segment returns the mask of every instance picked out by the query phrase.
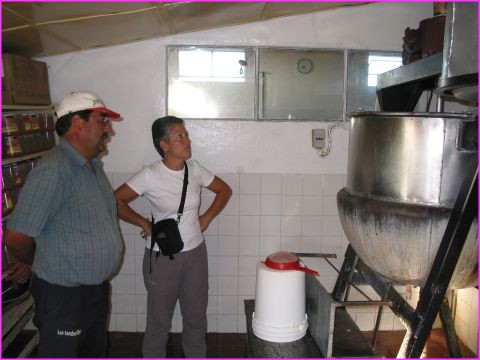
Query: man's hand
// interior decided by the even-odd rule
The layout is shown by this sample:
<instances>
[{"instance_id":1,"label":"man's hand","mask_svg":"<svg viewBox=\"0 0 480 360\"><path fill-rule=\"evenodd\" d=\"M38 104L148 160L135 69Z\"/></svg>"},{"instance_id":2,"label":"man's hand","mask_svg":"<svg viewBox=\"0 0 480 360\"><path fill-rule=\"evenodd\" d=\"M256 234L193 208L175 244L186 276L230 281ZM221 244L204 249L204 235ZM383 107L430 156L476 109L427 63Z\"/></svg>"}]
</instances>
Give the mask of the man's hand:
<instances>
[{"instance_id":1,"label":"man's hand","mask_svg":"<svg viewBox=\"0 0 480 360\"><path fill-rule=\"evenodd\" d=\"M7 275L6 280L17 282L17 283L22 284L26 283L32 277L32 273L31 266L27 264L23 263L19 261L16 261L11 264L8 267L6 271Z\"/></svg>"}]
</instances>

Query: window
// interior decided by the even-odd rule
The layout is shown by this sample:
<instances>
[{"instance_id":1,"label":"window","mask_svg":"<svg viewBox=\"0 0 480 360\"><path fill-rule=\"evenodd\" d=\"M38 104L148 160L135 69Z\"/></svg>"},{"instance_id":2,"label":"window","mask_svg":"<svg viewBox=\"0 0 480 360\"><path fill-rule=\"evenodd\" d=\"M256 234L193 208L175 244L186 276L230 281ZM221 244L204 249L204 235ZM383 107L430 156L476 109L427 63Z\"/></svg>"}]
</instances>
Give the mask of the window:
<instances>
[{"instance_id":1,"label":"window","mask_svg":"<svg viewBox=\"0 0 480 360\"><path fill-rule=\"evenodd\" d=\"M258 120L318 120L323 121L342 120L344 83L344 50L325 50L321 49L309 50L270 48L260 48L259 53L259 97Z\"/></svg>"},{"instance_id":2,"label":"window","mask_svg":"<svg viewBox=\"0 0 480 360\"><path fill-rule=\"evenodd\" d=\"M245 67L247 63L245 59L245 51L241 50L224 50L202 49L193 49L179 50L178 54L179 80L182 81L241 82L245 82Z\"/></svg>"},{"instance_id":3,"label":"window","mask_svg":"<svg viewBox=\"0 0 480 360\"><path fill-rule=\"evenodd\" d=\"M177 46L167 46L167 69L168 77L167 100L167 114L189 119L230 119L267 121L272 120L307 121L336 121L345 119L347 113L361 109L365 111L375 111L377 106L376 85L378 75L402 65L401 53L364 50L320 49L303 49L264 47Z\"/></svg>"},{"instance_id":4,"label":"window","mask_svg":"<svg viewBox=\"0 0 480 360\"><path fill-rule=\"evenodd\" d=\"M377 83L377 75L381 74L399 67L402 65L402 56L393 56L369 55L368 60L368 86L376 87Z\"/></svg>"},{"instance_id":5,"label":"window","mask_svg":"<svg viewBox=\"0 0 480 360\"><path fill-rule=\"evenodd\" d=\"M212 119L254 119L255 89L255 50L250 48L195 47L195 46L172 46L167 49L168 57L167 68L168 76L167 103L167 114L185 118Z\"/></svg>"},{"instance_id":6,"label":"window","mask_svg":"<svg viewBox=\"0 0 480 360\"><path fill-rule=\"evenodd\" d=\"M361 109L365 111L372 111L376 110L377 97L376 92L377 75L390 70L402 65L401 53L395 52L384 52L361 50L349 50L348 52L346 105L346 113L352 112Z\"/></svg>"}]
</instances>

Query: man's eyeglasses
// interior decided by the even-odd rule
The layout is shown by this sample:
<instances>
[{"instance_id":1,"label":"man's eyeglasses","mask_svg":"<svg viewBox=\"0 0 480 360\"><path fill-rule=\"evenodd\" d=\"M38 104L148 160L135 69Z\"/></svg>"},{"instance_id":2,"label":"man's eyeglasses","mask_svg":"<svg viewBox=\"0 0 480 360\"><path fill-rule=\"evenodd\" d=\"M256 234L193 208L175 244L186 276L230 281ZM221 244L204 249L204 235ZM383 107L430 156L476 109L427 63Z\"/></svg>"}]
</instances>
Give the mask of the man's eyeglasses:
<instances>
[{"instance_id":1,"label":"man's eyeglasses","mask_svg":"<svg viewBox=\"0 0 480 360\"><path fill-rule=\"evenodd\" d=\"M107 126L111 125L111 119L109 118L105 115L102 115L98 116L91 116L91 117L100 122L103 126Z\"/></svg>"}]
</instances>

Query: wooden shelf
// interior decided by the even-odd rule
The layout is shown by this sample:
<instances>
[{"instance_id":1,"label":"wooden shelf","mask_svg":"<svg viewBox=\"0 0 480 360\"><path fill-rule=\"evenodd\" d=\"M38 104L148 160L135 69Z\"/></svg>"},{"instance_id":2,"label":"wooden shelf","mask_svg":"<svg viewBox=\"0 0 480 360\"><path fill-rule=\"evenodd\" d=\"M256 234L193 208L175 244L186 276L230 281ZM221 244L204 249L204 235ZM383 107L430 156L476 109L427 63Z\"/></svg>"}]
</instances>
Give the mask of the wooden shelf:
<instances>
[{"instance_id":1,"label":"wooden shelf","mask_svg":"<svg viewBox=\"0 0 480 360\"><path fill-rule=\"evenodd\" d=\"M54 107L51 105L34 105L36 106L30 105L3 105L2 108L2 112L6 110L11 111L15 111L20 110L18 111L27 110L49 110L53 111Z\"/></svg>"},{"instance_id":2,"label":"wooden shelf","mask_svg":"<svg viewBox=\"0 0 480 360\"><path fill-rule=\"evenodd\" d=\"M22 156L18 157L2 159L2 166L7 165L8 165L24 161L43 156L48 153L51 149L47 150Z\"/></svg>"}]
</instances>

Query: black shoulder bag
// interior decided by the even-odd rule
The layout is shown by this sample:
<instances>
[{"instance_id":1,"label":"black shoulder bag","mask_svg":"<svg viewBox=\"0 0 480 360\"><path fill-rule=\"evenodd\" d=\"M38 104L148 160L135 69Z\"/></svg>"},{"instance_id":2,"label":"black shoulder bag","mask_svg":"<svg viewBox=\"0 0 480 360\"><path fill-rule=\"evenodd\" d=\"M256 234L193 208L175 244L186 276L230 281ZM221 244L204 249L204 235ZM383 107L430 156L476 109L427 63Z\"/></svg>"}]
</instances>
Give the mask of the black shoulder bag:
<instances>
[{"instance_id":1,"label":"black shoulder bag","mask_svg":"<svg viewBox=\"0 0 480 360\"><path fill-rule=\"evenodd\" d=\"M150 255L150 274L151 272L151 257L154 246L154 244L157 244L163 256L169 256L170 261L174 259L173 255L181 251L184 246L178 227L183 212L187 189L188 183L188 168L186 163L184 160L184 174L183 187L180 205L177 214L177 220L170 218L155 222L153 216L151 221L152 229ZM160 253L156 252L156 257L158 257Z\"/></svg>"}]
</instances>

